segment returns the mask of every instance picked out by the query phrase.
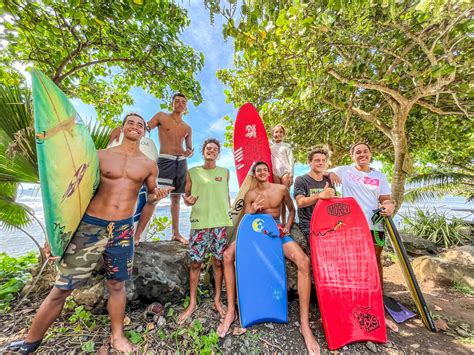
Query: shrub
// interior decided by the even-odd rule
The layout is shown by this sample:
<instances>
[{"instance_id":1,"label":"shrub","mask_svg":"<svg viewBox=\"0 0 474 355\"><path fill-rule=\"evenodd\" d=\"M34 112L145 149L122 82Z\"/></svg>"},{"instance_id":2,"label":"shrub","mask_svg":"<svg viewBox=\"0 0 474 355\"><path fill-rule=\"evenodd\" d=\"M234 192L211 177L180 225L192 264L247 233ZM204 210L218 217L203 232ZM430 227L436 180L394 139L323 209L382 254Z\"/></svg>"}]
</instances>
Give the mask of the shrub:
<instances>
[{"instance_id":1,"label":"shrub","mask_svg":"<svg viewBox=\"0 0 474 355\"><path fill-rule=\"evenodd\" d=\"M449 218L446 212L442 213L438 213L435 209L431 214L430 210L425 211L421 209L417 209L413 212L401 215L404 226L403 229L420 237L434 242L437 246L448 248L457 245L461 245L469 239L471 228L469 223L459 218Z\"/></svg>"}]
</instances>

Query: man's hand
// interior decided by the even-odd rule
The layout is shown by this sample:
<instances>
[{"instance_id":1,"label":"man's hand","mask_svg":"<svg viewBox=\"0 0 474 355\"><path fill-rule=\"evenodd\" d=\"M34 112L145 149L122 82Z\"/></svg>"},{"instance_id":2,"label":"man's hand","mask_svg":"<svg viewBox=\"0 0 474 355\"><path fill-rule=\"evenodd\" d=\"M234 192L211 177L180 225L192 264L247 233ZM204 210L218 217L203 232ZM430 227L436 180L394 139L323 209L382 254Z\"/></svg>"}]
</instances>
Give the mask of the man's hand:
<instances>
[{"instance_id":1,"label":"man's hand","mask_svg":"<svg viewBox=\"0 0 474 355\"><path fill-rule=\"evenodd\" d=\"M188 206L193 206L196 202L198 200L199 196L194 197L196 196L188 195L190 196L183 195L183 199L185 204Z\"/></svg>"},{"instance_id":2,"label":"man's hand","mask_svg":"<svg viewBox=\"0 0 474 355\"><path fill-rule=\"evenodd\" d=\"M192 156L194 152L194 148L186 148L186 149L183 155L184 157L188 158Z\"/></svg>"},{"instance_id":3,"label":"man's hand","mask_svg":"<svg viewBox=\"0 0 474 355\"><path fill-rule=\"evenodd\" d=\"M329 187L329 183L327 181L322 192L319 193L318 196L319 199L328 199L333 198L336 196L335 191L333 188Z\"/></svg>"},{"instance_id":4,"label":"man's hand","mask_svg":"<svg viewBox=\"0 0 474 355\"><path fill-rule=\"evenodd\" d=\"M139 245L140 241L140 236L136 233L134 237L134 243L135 247Z\"/></svg>"},{"instance_id":5,"label":"man's hand","mask_svg":"<svg viewBox=\"0 0 474 355\"><path fill-rule=\"evenodd\" d=\"M122 131L121 127L116 127L111 131L110 136L109 144L116 140L118 141L121 133Z\"/></svg>"},{"instance_id":6,"label":"man's hand","mask_svg":"<svg viewBox=\"0 0 474 355\"><path fill-rule=\"evenodd\" d=\"M170 192L171 191L175 189L174 187L170 187L162 188L156 187L153 192L147 195L147 203L151 204L155 204L162 199L168 196Z\"/></svg>"},{"instance_id":7,"label":"man's hand","mask_svg":"<svg viewBox=\"0 0 474 355\"><path fill-rule=\"evenodd\" d=\"M59 259L59 257L53 256L52 256L50 247L47 241L46 240L43 247L43 251L46 257L49 261L55 261Z\"/></svg>"},{"instance_id":8,"label":"man's hand","mask_svg":"<svg viewBox=\"0 0 474 355\"><path fill-rule=\"evenodd\" d=\"M260 195L257 195L257 198L252 202L251 207L250 213L256 213L263 209L263 202L265 201L264 198L260 197Z\"/></svg>"},{"instance_id":9,"label":"man's hand","mask_svg":"<svg viewBox=\"0 0 474 355\"><path fill-rule=\"evenodd\" d=\"M338 175L333 172L329 172L327 176L330 180L333 186L337 186L341 184L342 184L342 180L340 179Z\"/></svg>"},{"instance_id":10,"label":"man's hand","mask_svg":"<svg viewBox=\"0 0 474 355\"><path fill-rule=\"evenodd\" d=\"M385 200L379 204L379 208L381 209L380 214L383 216L392 216L394 212L395 206L394 201L392 200Z\"/></svg>"}]
</instances>

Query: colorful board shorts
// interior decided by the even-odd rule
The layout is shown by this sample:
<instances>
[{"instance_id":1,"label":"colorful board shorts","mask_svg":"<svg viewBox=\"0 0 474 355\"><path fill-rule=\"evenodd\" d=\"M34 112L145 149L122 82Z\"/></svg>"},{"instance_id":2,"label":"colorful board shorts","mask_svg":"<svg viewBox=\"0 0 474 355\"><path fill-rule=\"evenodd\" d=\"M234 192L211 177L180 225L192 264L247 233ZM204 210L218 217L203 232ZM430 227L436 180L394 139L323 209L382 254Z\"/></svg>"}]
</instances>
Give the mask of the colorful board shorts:
<instances>
[{"instance_id":1,"label":"colorful board shorts","mask_svg":"<svg viewBox=\"0 0 474 355\"><path fill-rule=\"evenodd\" d=\"M177 193L181 194L185 192L186 177L187 171L187 159L183 156L177 156L166 154L160 154L157 163L159 171L158 174L158 183L160 187L171 186L175 188L171 193Z\"/></svg>"},{"instance_id":2,"label":"colorful board shorts","mask_svg":"<svg viewBox=\"0 0 474 355\"><path fill-rule=\"evenodd\" d=\"M191 232L189 246L189 252L192 262L202 262L208 250L216 260L222 260L224 252L227 246L227 238L226 227L214 227L216 228L196 229L191 229Z\"/></svg>"},{"instance_id":3,"label":"colorful board shorts","mask_svg":"<svg viewBox=\"0 0 474 355\"><path fill-rule=\"evenodd\" d=\"M100 257L103 257L106 271L106 279L111 280L124 281L129 279L132 274L134 246L134 237L133 216L127 219L116 221L106 221L99 218L90 216L86 214L83 218L76 232L70 242L62 259L58 265L58 275L55 283L55 287L66 290L71 290L79 287L89 279L97 264Z\"/></svg>"},{"instance_id":4,"label":"colorful board shorts","mask_svg":"<svg viewBox=\"0 0 474 355\"><path fill-rule=\"evenodd\" d=\"M280 223L279 219L274 218L274 219L277 224L278 229L280 234L280 238L282 239L282 243L283 245L289 242L294 242L294 240L290 234L284 234L283 230L285 226L285 225Z\"/></svg>"}]
</instances>

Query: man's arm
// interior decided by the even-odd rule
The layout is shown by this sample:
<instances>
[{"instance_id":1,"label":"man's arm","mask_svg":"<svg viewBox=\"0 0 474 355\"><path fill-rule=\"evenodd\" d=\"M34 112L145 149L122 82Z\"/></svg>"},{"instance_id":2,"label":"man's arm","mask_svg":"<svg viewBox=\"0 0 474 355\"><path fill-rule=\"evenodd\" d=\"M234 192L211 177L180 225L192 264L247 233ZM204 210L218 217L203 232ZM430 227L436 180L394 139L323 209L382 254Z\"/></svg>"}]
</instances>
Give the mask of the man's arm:
<instances>
[{"instance_id":1,"label":"man's arm","mask_svg":"<svg viewBox=\"0 0 474 355\"><path fill-rule=\"evenodd\" d=\"M254 214L262 210L263 209L263 205L264 199L258 194L252 191L248 191L245 196L244 199L244 204L245 208L244 212L245 214L249 213Z\"/></svg>"},{"instance_id":2,"label":"man's arm","mask_svg":"<svg viewBox=\"0 0 474 355\"><path fill-rule=\"evenodd\" d=\"M335 191L327 181L326 184L323 190L323 191L312 196L306 197L302 195L298 195L295 197L297 204L298 208L302 208L314 205L319 199L328 199L332 198L336 196Z\"/></svg>"},{"instance_id":3,"label":"man's arm","mask_svg":"<svg viewBox=\"0 0 474 355\"><path fill-rule=\"evenodd\" d=\"M143 208L140 217L135 234L135 245L138 245L140 241L140 237L152 216L154 212L156 203L160 200L166 197L173 188L169 188L161 189L157 187L156 183L157 179L158 171L157 165L152 161L150 161L150 174L145 181L146 188L148 193L147 198L147 202Z\"/></svg>"},{"instance_id":4,"label":"man's arm","mask_svg":"<svg viewBox=\"0 0 474 355\"><path fill-rule=\"evenodd\" d=\"M160 118L165 114L161 111L157 113L147 122L147 130L150 130L155 128L160 125Z\"/></svg>"},{"instance_id":5,"label":"man's arm","mask_svg":"<svg viewBox=\"0 0 474 355\"><path fill-rule=\"evenodd\" d=\"M192 182L191 177L188 170L186 177L186 182L185 189L185 193L183 196L183 200L186 206L193 206L196 202L198 198L198 196L195 196L197 197L191 195L192 187Z\"/></svg>"},{"instance_id":6,"label":"man's arm","mask_svg":"<svg viewBox=\"0 0 474 355\"><path fill-rule=\"evenodd\" d=\"M290 196L288 188L284 188L284 202L289 211L288 216L287 222L285 226L288 232L290 231L292 226L294 222L295 214L295 208L292 200Z\"/></svg>"},{"instance_id":7,"label":"man's arm","mask_svg":"<svg viewBox=\"0 0 474 355\"><path fill-rule=\"evenodd\" d=\"M380 203L379 206L382 210L380 215L387 216L392 216L394 212L395 208L395 202L391 199L391 195L380 195L379 200Z\"/></svg>"},{"instance_id":8,"label":"man's arm","mask_svg":"<svg viewBox=\"0 0 474 355\"><path fill-rule=\"evenodd\" d=\"M192 143L192 130L190 126L188 126L188 130L187 134L185 138L185 143L186 147L184 155L186 157L190 157L193 155L194 151L194 149Z\"/></svg>"}]
</instances>

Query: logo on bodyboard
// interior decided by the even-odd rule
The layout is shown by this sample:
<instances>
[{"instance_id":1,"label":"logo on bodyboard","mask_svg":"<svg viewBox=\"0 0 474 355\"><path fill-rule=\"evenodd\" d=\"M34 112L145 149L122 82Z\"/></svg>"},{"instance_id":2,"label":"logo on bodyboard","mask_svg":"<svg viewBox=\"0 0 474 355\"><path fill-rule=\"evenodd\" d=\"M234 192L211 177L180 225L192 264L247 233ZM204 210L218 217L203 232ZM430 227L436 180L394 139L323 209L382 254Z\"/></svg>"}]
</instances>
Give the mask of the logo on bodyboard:
<instances>
[{"instance_id":1,"label":"logo on bodyboard","mask_svg":"<svg viewBox=\"0 0 474 355\"><path fill-rule=\"evenodd\" d=\"M354 315L358 322L361 329L362 329L369 333L379 328L380 327L380 323L378 317L370 313L371 308L369 307L365 308L363 307L359 307L354 311Z\"/></svg>"},{"instance_id":2,"label":"logo on bodyboard","mask_svg":"<svg viewBox=\"0 0 474 355\"><path fill-rule=\"evenodd\" d=\"M259 218L256 218L252 223L252 229L256 232L262 232L265 226L264 223L263 219Z\"/></svg>"},{"instance_id":3,"label":"logo on bodyboard","mask_svg":"<svg viewBox=\"0 0 474 355\"><path fill-rule=\"evenodd\" d=\"M346 204L340 203L336 203L327 207L327 213L330 215L340 217L351 213L350 206Z\"/></svg>"},{"instance_id":4,"label":"logo on bodyboard","mask_svg":"<svg viewBox=\"0 0 474 355\"><path fill-rule=\"evenodd\" d=\"M240 199L238 200L237 200L235 204L235 208L233 208L237 211L241 211L244 207L244 199Z\"/></svg>"},{"instance_id":5,"label":"logo on bodyboard","mask_svg":"<svg viewBox=\"0 0 474 355\"><path fill-rule=\"evenodd\" d=\"M252 138L257 138L256 129L255 125L247 125L246 128L246 132L245 137Z\"/></svg>"}]
</instances>

